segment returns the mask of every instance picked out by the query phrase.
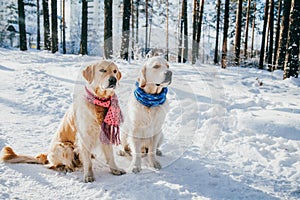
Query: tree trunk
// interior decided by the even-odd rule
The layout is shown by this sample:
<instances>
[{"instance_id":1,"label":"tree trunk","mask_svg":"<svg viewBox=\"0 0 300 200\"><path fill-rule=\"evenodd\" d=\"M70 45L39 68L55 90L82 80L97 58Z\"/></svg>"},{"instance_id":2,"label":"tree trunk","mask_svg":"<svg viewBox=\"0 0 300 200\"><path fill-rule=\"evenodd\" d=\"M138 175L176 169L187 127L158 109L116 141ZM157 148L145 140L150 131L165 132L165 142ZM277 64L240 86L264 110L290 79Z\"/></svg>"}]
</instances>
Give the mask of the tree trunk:
<instances>
[{"instance_id":1,"label":"tree trunk","mask_svg":"<svg viewBox=\"0 0 300 200\"><path fill-rule=\"evenodd\" d=\"M138 32L139 34L139 29L138 31L139 27L139 4L140 0L136 0L136 44L138 44L139 39L138 36L139 38Z\"/></svg>"},{"instance_id":2,"label":"tree trunk","mask_svg":"<svg viewBox=\"0 0 300 200\"><path fill-rule=\"evenodd\" d=\"M105 15L104 22L104 57L107 59L111 58L112 54L113 54L113 50L112 25L113 21L112 20L112 6L113 0L105 0L104 3L104 11Z\"/></svg>"},{"instance_id":3,"label":"tree trunk","mask_svg":"<svg viewBox=\"0 0 300 200\"><path fill-rule=\"evenodd\" d=\"M284 64L284 79L286 78L293 77L298 78L299 70L299 55L300 35L300 28L299 24L300 18L300 1L298 0L292 0L292 4L290 14L290 23L288 35L288 39L287 44L288 44L287 48L287 52Z\"/></svg>"},{"instance_id":4,"label":"tree trunk","mask_svg":"<svg viewBox=\"0 0 300 200\"><path fill-rule=\"evenodd\" d=\"M57 0L51 0L51 39L52 43L51 48L51 52L54 53L58 51L58 33L57 26L58 28L57 21Z\"/></svg>"},{"instance_id":5,"label":"tree trunk","mask_svg":"<svg viewBox=\"0 0 300 200\"><path fill-rule=\"evenodd\" d=\"M184 5L184 13L183 17L184 25L184 48L183 59L183 63L185 63L188 59L188 26L187 11L187 0L185 0L183 1Z\"/></svg>"},{"instance_id":6,"label":"tree trunk","mask_svg":"<svg viewBox=\"0 0 300 200\"><path fill-rule=\"evenodd\" d=\"M196 60L197 53L196 44L197 29L198 19L198 15L199 7L198 9L199 3L198 5L198 0L194 0L193 17L193 34L192 38L193 36L192 47L192 64L195 64Z\"/></svg>"},{"instance_id":7,"label":"tree trunk","mask_svg":"<svg viewBox=\"0 0 300 200\"><path fill-rule=\"evenodd\" d=\"M27 50L27 45L26 32L25 15L24 4L23 0L18 0L18 19L19 27L20 43L20 50L24 51Z\"/></svg>"},{"instance_id":8,"label":"tree trunk","mask_svg":"<svg viewBox=\"0 0 300 200\"><path fill-rule=\"evenodd\" d=\"M135 9L135 5L134 0L131 0L131 35L132 33L131 38L131 58L134 59L134 55L135 41L135 15L134 17Z\"/></svg>"},{"instance_id":9,"label":"tree trunk","mask_svg":"<svg viewBox=\"0 0 300 200\"><path fill-rule=\"evenodd\" d=\"M251 58L253 58L255 54L254 49L254 40L255 26L256 10L256 2L254 2L253 7L254 10L252 22L252 35L251 50Z\"/></svg>"},{"instance_id":10,"label":"tree trunk","mask_svg":"<svg viewBox=\"0 0 300 200\"><path fill-rule=\"evenodd\" d=\"M268 70L271 71L273 70L272 63L273 46L274 40L273 33L274 35L274 0L270 0L271 2L270 6L269 23L269 30L270 30L269 34L270 32L269 36L270 34L269 42L268 59Z\"/></svg>"},{"instance_id":11,"label":"tree trunk","mask_svg":"<svg viewBox=\"0 0 300 200\"><path fill-rule=\"evenodd\" d=\"M197 55L196 58L199 58L199 49L201 34L202 22L203 18L204 6L204 0L201 0L199 15L198 23L197 28L197 40L196 45L197 53L196 51Z\"/></svg>"},{"instance_id":12,"label":"tree trunk","mask_svg":"<svg viewBox=\"0 0 300 200\"><path fill-rule=\"evenodd\" d=\"M219 30L220 14L220 10L221 0L217 0L217 6L216 4L217 10L217 17L216 22L217 20L216 31L216 39L215 46L214 59L214 63L217 64L218 64L218 53L219 49L218 51L219 39Z\"/></svg>"},{"instance_id":13,"label":"tree trunk","mask_svg":"<svg viewBox=\"0 0 300 200\"><path fill-rule=\"evenodd\" d=\"M180 28L179 39L178 56L178 62L181 63L182 61L182 52L183 46L182 42L183 32L183 26L184 22L183 24L184 20L183 18L184 12L184 2L182 2L182 7L180 21Z\"/></svg>"},{"instance_id":14,"label":"tree trunk","mask_svg":"<svg viewBox=\"0 0 300 200\"><path fill-rule=\"evenodd\" d=\"M166 0L166 53L165 57L168 62L169 60L169 4L168 0Z\"/></svg>"},{"instance_id":15,"label":"tree trunk","mask_svg":"<svg viewBox=\"0 0 300 200\"><path fill-rule=\"evenodd\" d=\"M225 4L224 19L224 23L223 36L222 53L222 57L221 66L224 70L226 68L227 62L226 63L227 59L227 39L228 35L229 21L229 8L230 0L225 0Z\"/></svg>"},{"instance_id":16,"label":"tree trunk","mask_svg":"<svg viewBox=\"0 0 300 200\"><path fill-rule=\"evenodd\" d=\"M145 10L146 14L145 12L146 17L145 32L145 47L144 54L146 55L148 52L148 0L146 0L145 3L146 3Z\"/></svg>"},{"instance_id":17,"label":"tree trunk","mask_svg":"<svg viewBox=\"0 0 300 200\"><path fill-rule=\"evenodd\" d=\"M238 0L238 7L236 17L236 24L235 41L235 65L239 65L240 61L240 51L241 37L242 15L242 4L243 0Z\"/></svg>"},{"instance_id":18,"label":"tree trunk","mask_svg":"<svg viewBox=\"0 0 300 200\"><path fill-rule=\"evenodd\" d=\"M250 16L251 0L248 0L247 8L246 19L245 35L244 51L244 56L246 60L248 57L248 32L249 28Z\"/></svg>"},{"instance_id":19,"label":"tree trunk","mask_svg":"<svg viewBox=\"0 0 300 200\"><path fill-rule=\"evenodd\" d=\"M40 2L41 1L37 0L37 49L40 50Z\"/></svg>"},{"instance_id":20,"label":"tree trunk","mask_svg":"<svg viewBox=\"0 0 300 200\"><path fill-rule=\"evenodd\" d=\"M66 25L65 20L65 0L62 0L62 44L63 54L66 54L66 48L65 33L66 26L65 23Z\"/></svg>"},{"instance_id":21,"label":"tree trunk","mask_svg":"<svg viewBox=\"0 0 300 200\"><path fill-rule=\"evenodd\" d=\"M283 69L283 66L286 53L286 49L287 41L289 26L289 18L291 6L291 0L284 0L283 14L282 19L280 35L280 40L277 55L278 58L277 63L278 69Z\"/></svg>"},{"instance_id":22,"label":"tree trunk","mask_svg":"<svg viewBox=\"0 0 300 200\"><path fill-rule=\"evenodd\" d=\"M269 2L269 0L266 0L264 14L264 20L262 36L261 48L260 52L259 69L263 69L264 59L265 45L266 35L266 31L268 19Z\"/></svg>"},{"instance_id":23,"label":"tree trunk","mask_svg":"<svg viewBox=\"0 0 300 200\"><path fill-rule=\"evenodd\" d=\"M80 54L84 55L88 54L87 48L87 44L88 28L88 0L82 0L82 20L81 35L80 52Z\"/></svg>"},{"instance_id":24,"label":"tree trunk","mask_svg":"<svg viewBox=\"0 0 300 200\"><path fill-rule=\"evenodd\" d=\"M281 11L282 7L282 0L278 0L278 14L277 19L276 30L275 45L274 51L273 64L273 69L271 70L275 70L277 67L276 68L277 53L279 44L280 28Z\"/></svg>"},{"instance_id":25,"label":"tree trunk","mask_svg":"<svg viewBox=\"0 0 300 200\"><path fill-rule=\"evenodd\" d=\"M129 42L130 26L130 22L131 8L131 4L130 0L123 0L123 17L122 32L122 36L121 53L121 58L127 60L129 59L128 55L129 49Z\"/></svg>"},{"instance_id":26,"label":"tree trunk","mask_svg":"<svg viewBox=\"0 0 300 200\"><path fill-rule=\"evenodd\" d=\"M50 30L49 13L49 9L48 0L44 0L42 1L43 7L43 19L44 35L44 49L47 50L51 50L51 45L50 34Z\"/></svg>"}]
</instances>

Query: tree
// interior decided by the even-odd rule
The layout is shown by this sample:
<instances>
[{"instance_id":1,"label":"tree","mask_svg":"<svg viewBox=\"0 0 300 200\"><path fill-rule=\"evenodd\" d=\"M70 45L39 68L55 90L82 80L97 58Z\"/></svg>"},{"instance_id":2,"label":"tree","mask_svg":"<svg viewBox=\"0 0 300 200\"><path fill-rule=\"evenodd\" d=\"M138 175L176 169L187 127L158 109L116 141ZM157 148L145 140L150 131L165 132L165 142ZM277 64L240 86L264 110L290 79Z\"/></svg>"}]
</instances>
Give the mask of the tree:
<instances>
[{"instance_id":1,"label":"tree","mask_svg":"<svg viewBox=\"0 0 300 200\"><path fill-rule=\"evenodd\" d=\"M81 35L80 52L80 54L85 55L88 53L87 50L87 43L88 21L88 0L82 0L82 20Z\"/></svg>"},{"instance_id":2,"label":"tree","mask_svg":"<svg viewBox=\"0 0 300 200\"><path fill-rule=\"evenodd\" d=\"M66 54L66 48L65 33L66 26L65 19L65 0L62 0L62 44L63 54Z\"/></svg>"},{"instance_id":3,"label":"tree","mask_svg":"<svg viewBox=\"0 0 300 200\"><path fill-rule=\"evenodd\" d=\"M270 0L271 2L270 6L269 21L269 47L267 56L268 68L269 71L272 71L273 67L272 66L272 61L273 47L274 37L273 39L274 29L274 0Z\"/></svg>"},{"instance_id":4,"label":"tree","mask_svg":"<svg viewBox=\"0 0 300 200\"><path fill-rule=\"evenodd\" d=\"M254 56L254 40L255 26L256 9L256 2L254 2L253 7L254 11L252 21L252 35L251 50L251 58L255 57Z\"/></svg>"},{"instance_id":5,"label":"tree","mask_svg":"<svg viewBox=\"0 0 300 200\"><path fill-rule=\"evenodd\" d=\"M289 20L291 5L291 0L284 0L283 13L281 26L280 37L279 45L277 53L277 59L278 57L277 64L278 69L283 69L283 66L286 53L286 47L288 34L289 26Z\"/></svg>"},{"instance_id":6,"label":"tree","mask_svg":"<svg viewBox=\"0 0 300 200\"><path fill-rule=\"evenodd\" d=\"M217 6L216 4L217 10L217 17L216 22L217 20L216 24L217 22L216 27L216 39L215 46L214 59L214 63L217 64L218 62L218 53L219 37L219 28L220 14L220 10L221 0L217 0Z\"/></svg>"},{"instance_id":7,"label":"tree","mask_svg":"<svg viewBox=\"0 0 300 200\"><path fill-rule=\"evenodd\" d=\"M145 54L148 53L148 0L145 0L145 5L146 3L145 8L145 15L146 19L144 20L146 20L145 25L145 47L144 52Z\"/></svg>"},{"instance_id":8,"label":"tree","mask_svg":"<svg viewBox=\"0 0 300 200\"><path fill-rule=\"evenodd\" d=\"M279 44L280 28L281 13L282 5L282 0L278 0L278 13L277 20L276 29L275 44L274 52L273 61L273 67L272 72L275 68L277 57L277 53Z\"/></svg>"},{"instance_id":9,"label":"tree","mask_svg":"<svg viewBox=\"0 0 300 200\"><path fill-rule=\"evenodd\" d=\"M50 31L49 13L49 11L48 0L42 0L43 8L43 19L44 35L44 49L46 50L50 50L51 48Z\"/></svg>"},{"instance_id":10,"label":"tree","mask_svg":"<svg viewBox=\"0 0 300 200\"><path fill-rule=\"evenodd\" d=\"M168 0L166 0L166 53L165 57L168 62L169 60L169 4Z\"/></svg>"},{"instance_id":11,"label":"tree","mask_svg":"<svg viewBox=\"0 0 300 200\"><path fill-rule=\"evenodd\" d=\"M240 59L240 50L241 38L241 34L242 18L242 6L243 0L238 0L238 6L236 16L236 24L235 41L235 56L234 61L235 59L235 65L239 65Z\"/></svg>"},{"instance_id":12,"label":"tree","mask_svg":"<svg viewBox=\"0 0 300 200\"><path fill-rule=\"evenodd\" d=\"M198 51L196 42L197 36L197 29L198 21L199 5L198 0L194 0L193 17L193 32L192 39L193 37L192 46L192 63L193 65L196 61L197 55L197 51Z\"/></svg>"},{"instance_id":13,"label":"tree","mask_svg":"<svg viewBox=\"0 0 300 200\"><path fill-rule=\"evenodd\" d=\"M105 14L104 21L104 57L108 59L112 57L113 51L112 28L112 6L113 0L105 0L104 3L104 16Z\"/></svg>"},{"instance_id":14,"label":"tree","mask_svg":"<svg viewBox=\"0 0 300 200\"><path fill-rule=\"evenodd\" d=\"M222 57L221 66L224 70L226 68L227 52L227 39L228 35L229 21L229 10L230 0L225 0L225 4L224 19L224 23L223 36L222 53Z\"/></svg>"},{"instance_id":15,"label":"tree","mask_svg":"<svg viewBox=\"0 0 300 200\"><path fill-rule=\"evenodd\" d=\"M187 17L187 0L183 0L182 3L182 8L180 24L180 30L178 54L178 62L183 62L184 64L187 60L188 56L188 29L187 24L188 26ZM183 52L183 57L182 54L182 50ZM183 44L182 42L183 39Z\"/></svg>"},{"instance_id":16,"label":"tree","mask_svg":"<svg viewBox=\"0 0 300 200\"><path fill-rule=\"evenodd\" d=\"M122 32L122 36L121 53L121 58L127 60L128 60L129 56L128 57L129 47L129 43L130 25L131 7L131 0L123 0L123 17Z\"/></svg>"},{"instance_id":17,"label":"tree","mask_svg":"<svg viewBox=\"0 0 300 200\"><path fill-rule=\"evenodd\" d=\"M199 49L201 34L202 22L203 18L204 6L204 0L201 0L200 8L199 12L199 16L197 28L197 43L196 41L197 47L196 45L197 53L196 51L197 55L196 57L198 58L199 50Z\"/></svg>"},{"instance_id":18,"label":"tree","mask_svg":"<svg viewBox=\"0 0 300 200\"><path fill-rule=\"evenodd\" d=\"M250 12L251 4L251 0L248 0L247 7L246 19L245 34L244 50L244 56L246 60L248 56L248 33L250 18Z\"/></svg>"},{"instance_id":19,"label":"tree","mask_svg":"<svg viewBox=\"0 0 300 200\"><path fill-rule=\"evenodd\" d=\"M266 31L268 19L269 2L269 0L266 0L264 14L264 22L263 26L262 39L260 52L259 69L263 69L264 57L265 45L266 35Z\"/></svg>"},{"instance_id":20,"label":"tree","mask_svg":"<svg viewBox=\"0 0 300 200\"><path fill-rule=\"evenodd\" d=\"M25 15L24 4L23 0L18 0L18 13L19 17L18 19L19 27L20 43L20 50L24 51L27 50L27 45L26 32Z\"/></svg>"},{"instance_id":21,"label":"tree","mask_svg":"<svg viewBox=\"0 0 300 200\"><path fill-rule=\"evenodd\" d=\"M293 77L298 78L299 70L299 55L300 35L300 28L299 24L300 18L300 1L298 0L292 0L292 4L290 14L290 23L288 35L288 40L287 44L288 44L287 48L287 52L284 64L284 79L286 78Z\"/></svg>"},{"instance_id":22,"label":"tree","mask_svg":"<svg viewBox=\"0 0 300 200\"><path fill-rule=\"evenodd\" d=\"M37 49L40 50L40 4L39 2L41 1L37 0Z\"/></svg>"},{"instance_id":23,"label":"tree","mask_svg":"<svg viewBox=\"0 0 300 200\"><path fill-rule=\"evenodd\" d=\"M51 52L54 53L58 51L58 40L57 19L57 0L51 0Z\"/></svg>"}]
</instances>

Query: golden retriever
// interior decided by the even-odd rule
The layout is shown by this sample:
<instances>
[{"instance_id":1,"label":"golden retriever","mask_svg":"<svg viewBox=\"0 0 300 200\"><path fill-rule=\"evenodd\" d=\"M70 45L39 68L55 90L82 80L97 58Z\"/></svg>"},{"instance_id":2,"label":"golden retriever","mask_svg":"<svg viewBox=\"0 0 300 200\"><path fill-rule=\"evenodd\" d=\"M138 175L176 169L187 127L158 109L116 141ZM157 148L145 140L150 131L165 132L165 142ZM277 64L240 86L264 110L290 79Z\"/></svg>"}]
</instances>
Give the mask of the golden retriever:
<instances>
[{"instance_id":1,"label":"golden retriever","mask_svg":"<svg viewBox=\"0 0 300 200\"><path fill-rule=\"evenodd\" d=\"M78 93L74 99L73 104L64 116L60 125L52 140L47 154L41 154L36 157L18 155L9 147L4 147L2 151L2 155L1 159L5 162L10 163L28 163L47 164L52 169L64 171L73 171L77 168L83 165L84 175L84 182L92 182L95 180L92 168L92 158L94 154L93 150L100 146L112 173L116 175L120 175L125 173L125 171L117 167L114 160L113 149L112 144L119 144L120 140L118 134L118 126L122 119L121 113L115 93L115 89L121 77L121 73L118 68L113 62L107 61L102 61L85 67L82 72L82 76L86 81L86 85L81 85ZM105 105L100 104L102 101Z\"/></svg>"},{"instance_id":2,"label":"golden retriever","mask_svg":"<svg viewBox=\"0 0 300 200\"><path fill-rule=\"evenodd\" d=\"M167 86L171 83L172 73L169 69L169 65L166 60L161 57L156 56L148 59L145 63L141 70L141 72L137 82L137 88L131 95L129 98L128 107L128 112L121 130L121 143L125 151L121 150L120 154L122 155L126 152L130 152L132 159L129 170L135 173L141 172L141 158L144 151L148 154L150 168L161 169L161 164L157 161L156 156L161 154L160 150L158 149L162 143L163 139L162 127L168 110L168 101L166 100Z\"/></svg>"}]
</instances>

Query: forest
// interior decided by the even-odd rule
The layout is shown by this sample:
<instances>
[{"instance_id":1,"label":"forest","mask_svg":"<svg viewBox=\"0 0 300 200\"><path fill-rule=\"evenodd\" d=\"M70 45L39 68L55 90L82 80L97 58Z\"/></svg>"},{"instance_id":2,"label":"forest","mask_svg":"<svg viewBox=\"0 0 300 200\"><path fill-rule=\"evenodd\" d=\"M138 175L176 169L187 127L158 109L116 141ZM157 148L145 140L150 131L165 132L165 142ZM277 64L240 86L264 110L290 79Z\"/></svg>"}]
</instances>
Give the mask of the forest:
<instances>
[{"instance_id":1,"label":"forest","mask_svg":"<svg viewBox=\"0 0 300 200\"><path fill-rule=\"evenodd\" d=\"M194 64L198 62L213 63L223 68L230 66L249 66L267 70L271 72L275 70L284 70L283 78L298 77L299 71L300 6L300 0L267 0L263 2L255 0L218 0L214 1L204 0L183 1L159 0L125 0L121 1L105 0L98 2L100 6L100 13L104 19L103 26L98 31L102 33L99 46L103 47L102 57L109 58L136 59L139 52L143 57L149 54L159 54L176 62L188 62ZM77 29L80 25L78 51L69 52L66 40L66 29L72 33L70 24L76 23L66 17L66 10L69 10L74 1L63 0L59 1L55 0L18 0L16 3L7 4L5 8L12 11L6 13L16 13L17 31L10 25L11 21L1 23L0 45L4 46L5 35L15 32L19 39L18 44L21 51L28 50L28 35L26 31L26 16L31 9L34 17L36 34L35 43L36 49L44 49L54 53L58 51L62 53L89 54L89 45L95 41L89 30L92 18L89 6L97 1L84 0L78 1L77 5L81 7L78 11L81 17ZM164 32L158 41L164 44L158 47L150 40L156 34L154 30L155 25ZM115 40L113 27L116 20L121 20L121 40ZM117 15L112 14L117 6L120 10L121 18L113 19ZM159 23L152 23L159 17ZM116 48L114 43L120 43ZM204 49L209 52L204 55ZM207 50L207 42L209 50Z\"/></svg>"}]
</instances>

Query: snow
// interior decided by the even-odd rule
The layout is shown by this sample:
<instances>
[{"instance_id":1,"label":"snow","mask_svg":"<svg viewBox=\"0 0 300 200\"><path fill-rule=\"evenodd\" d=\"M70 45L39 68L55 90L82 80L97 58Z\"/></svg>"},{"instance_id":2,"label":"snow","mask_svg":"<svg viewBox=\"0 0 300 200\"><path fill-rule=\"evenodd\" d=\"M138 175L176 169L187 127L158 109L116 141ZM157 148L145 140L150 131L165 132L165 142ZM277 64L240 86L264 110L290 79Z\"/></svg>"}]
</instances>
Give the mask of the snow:
<instances>
[{"instance_id":1,"label":"snow","mask_svg":"<svg viewBox=\"0 0 300 200\"><path fill-rule=\"evenodd\" d=\"M168 96L170 103L170 109L164 127L165 141L162 147L163 156L158 158L163 167L159 172L147 167L147 160L143 160L143 171L139 174L128 173L122 176L115 176L110 173L100 153L94 163L95 183L82 183L82 170L71 173L59 173L38 165L0 163L0 199L147 199L300 199L300 136L299 109L300 101L299 94L300 80L293 78L282 81L282 71L270 72L253 69L236 67L223 70L216 66L199 64L194 65L170 63L174 74ZM0 107L0 149L9 144L17 153L33 155L46 152L52 137L64 113L72 102L73 91L82 86L79 76L80 69L89 63L100 59L99 57L51 54L45 51L33 51L21 52L17 50L0 49L0 76L1 80ZM120 86L117 91L122 109L125 111L128 97L132 90L141 65L141 61L126 62L117 60L116 62L123 74ZM117 164L127 171L130 163L130 157L121 157L116 155Z\"/></svg>"}]
</instances>

